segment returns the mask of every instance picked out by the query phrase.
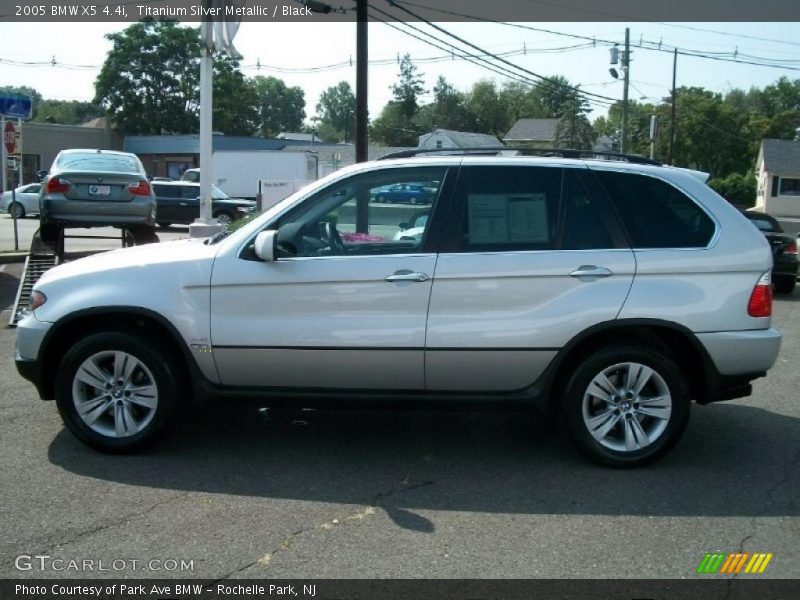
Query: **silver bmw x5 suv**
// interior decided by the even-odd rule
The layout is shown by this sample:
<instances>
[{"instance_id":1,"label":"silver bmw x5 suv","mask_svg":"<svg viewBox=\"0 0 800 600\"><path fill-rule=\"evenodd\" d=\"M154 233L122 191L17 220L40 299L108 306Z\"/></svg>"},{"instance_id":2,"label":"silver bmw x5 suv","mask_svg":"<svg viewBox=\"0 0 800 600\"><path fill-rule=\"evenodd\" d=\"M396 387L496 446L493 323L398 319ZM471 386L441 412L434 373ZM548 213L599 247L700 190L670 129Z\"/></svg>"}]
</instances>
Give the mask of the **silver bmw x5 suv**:
<instances>
[{"instance_id":1,"label":"silver bmw x5 suv","mask_svg":"<svg viewBox=\"0 0 800 600\"><path fill-rule=\"evenodd\" d=\"M333 407L371 401L453 406L468 403L525 405L540 400L554 408L568 437L589 457L608 466L635 467L661 457L676 444L686 427L692 401L706 403L746 396L777 359L781 335L771 327L770 249L760 232L693 172L640 162L556 157L402 156L342 169L300 191L231 234L112 251L68 263L47 272L35 286L30 313L18 324L16 366L45 399L55 399L66 426L82 441L103 451L130 451L153 441L193 399L261 398L284 404ZM435 191L429 216L419 236L396 235L417 208L376 202L376 192L388 185L422 183Z\"/></svg>"}]
</instances>

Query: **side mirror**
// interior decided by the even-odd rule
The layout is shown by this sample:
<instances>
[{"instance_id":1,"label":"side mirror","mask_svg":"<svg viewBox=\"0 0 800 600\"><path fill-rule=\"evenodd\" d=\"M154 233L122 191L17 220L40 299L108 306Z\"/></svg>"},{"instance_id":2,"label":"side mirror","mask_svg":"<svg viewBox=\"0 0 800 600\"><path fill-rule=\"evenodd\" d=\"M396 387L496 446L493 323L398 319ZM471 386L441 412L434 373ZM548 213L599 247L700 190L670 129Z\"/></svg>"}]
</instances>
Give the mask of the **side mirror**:
<instances>
[{"instance_id":1,"label":"side mirror","mask_svg":"<svg viewBox=\"0 0 800 600\"><path fill-rule=\"evenodd\" d=\"M254 243L254 251L257 257L266 262L271 262L275 260L277 239L278 230L269 230L267 231L263 231L256 236Z\"/></svg>"},{"instance_id":2,"label":"side mirror","mask_svg":"<svg viewBox=\"0 0 800 600\"><path fill-rule=\"evenodd\" d=\"M401 229L399 230L404 230L408 229L408 223L405 222L401 222L398 227Z\"/></svg>"},{"instance_id":3,"label":"side mirror","mask_svg":"<svg viewBox=\"0 0 800 600\"><path fill-rule=\"evenodd\" d=\"M41 170L37 171L37 178L38 176L40 182L44 180L48 174L48 170Z\"/></svg>"}]
</instances>

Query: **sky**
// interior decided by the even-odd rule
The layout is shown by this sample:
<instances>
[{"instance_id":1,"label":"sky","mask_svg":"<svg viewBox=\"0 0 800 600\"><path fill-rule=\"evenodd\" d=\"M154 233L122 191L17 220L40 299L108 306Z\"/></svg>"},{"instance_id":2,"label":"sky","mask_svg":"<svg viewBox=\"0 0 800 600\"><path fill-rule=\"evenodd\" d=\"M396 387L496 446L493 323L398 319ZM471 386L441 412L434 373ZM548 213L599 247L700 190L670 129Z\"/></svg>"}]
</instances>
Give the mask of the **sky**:
<instances>
[{"instance_id":1,"label":"sky","mask_svg":"<svg viewBox=\"0 0 800 600\"><path fill-rule=\"evenodd\" d=\"M586 91L621 100L624 85L609 74L609 42L624 43L625 28L629 26L632 50L630 99L655 101L670 94L673 54L645 48L647 42L727 59L719 60L679 55L677 73L677 86L701 86L723 93L735 88L763 87L783 76L800 79L800 44L795 23L533 23L522 25L442 22L441 26L493 54L508 53L507 60L545 77L561 74ZM93 98L93 84L111 44L103 35L126 28L130 23L0 23L0 85L32 86L46 98L87 101ZM305 90L307 117L313 116L321 91L345 79L355 88L355 25L346 23L279 23L243 22L233 43L243 56L242 71L247 75L276 76ZM451 56L380 22L369 25L369 118L376 118L392 96L391 85L397 79L399 56L408 52L424 77L428 92L422 101L430 101L435 81L440 74L459 90L466 91L478 80L489 78L503 84L509 78ZM419 31L413 33L429 41L446 36L421 24L413 24ZM771 63L781 68L728 62L732 59ZM606 113L603 105L594 104L592 117ZM12 65L9 61L46 65ZM563 34L547 33L529 28L544 29Z\"/></svg>"}]
</instances>

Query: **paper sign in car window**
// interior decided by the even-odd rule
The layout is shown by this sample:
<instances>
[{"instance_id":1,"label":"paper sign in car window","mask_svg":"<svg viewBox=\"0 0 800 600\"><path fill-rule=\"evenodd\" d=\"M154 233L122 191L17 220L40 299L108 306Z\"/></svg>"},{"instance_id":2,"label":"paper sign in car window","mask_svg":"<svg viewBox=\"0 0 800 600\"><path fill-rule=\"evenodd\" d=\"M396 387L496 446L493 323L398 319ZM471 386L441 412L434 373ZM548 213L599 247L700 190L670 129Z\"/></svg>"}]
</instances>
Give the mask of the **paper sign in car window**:
<instances>
[{"instance_id":1,"label":"paper sign in car window","mask_svg":"<svg viewBox=\"0 0 800 600\"><path fill-rule=\"evenodd\" d=\"M468 227L470 244L488 244L505 243L509 241L508 224L508 200L506 196L501 194L474 194L468 196Z\"/></svg>"},{"instance_id":2,"label":"paper sign in car window","mask_svg":"<svg viewBox=\"0 0 800 600\"><path fill-rule=\"evenodd\" d=\"M549 241L546 195L542 193L521 194L508 197L509 242L524 243L545 243Z\"/></svg>"}]
</instances>

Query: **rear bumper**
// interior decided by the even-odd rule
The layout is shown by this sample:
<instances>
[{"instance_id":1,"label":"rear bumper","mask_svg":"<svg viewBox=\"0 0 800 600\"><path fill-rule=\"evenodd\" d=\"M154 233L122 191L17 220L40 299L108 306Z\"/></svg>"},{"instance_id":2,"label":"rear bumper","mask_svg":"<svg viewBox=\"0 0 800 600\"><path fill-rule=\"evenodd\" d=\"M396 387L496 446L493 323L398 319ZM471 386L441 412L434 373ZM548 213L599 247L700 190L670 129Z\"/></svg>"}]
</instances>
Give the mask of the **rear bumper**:
<instances>
[{"instance_id":1,"label":"rear bumper","mask_svg":"<svg viewBox=\"0 0 800 600\"><path fill-rule=\"evenodd\" d=\"M78 226L135 225L155 226L155 205L152 201L135 199L131 201L119 202L82 201L78 200L44 199L41 204L41 219L43 223L57 223Z\"/></svg>"},{"instance_id":2,"label":"rear bumper","mask_svg":"<svg viewBox=\"0 0 800 600\"><path fill-rule=\"evenodd\" d=\"M751 381L764 376L776 361L781 343L781 333L774 329L705 333L696 336L706 351L708 357L712 364L708 365L705 397L697 401L702 404L738 398L750 395L752 391Z\"/></svg>"}]
</instances>

